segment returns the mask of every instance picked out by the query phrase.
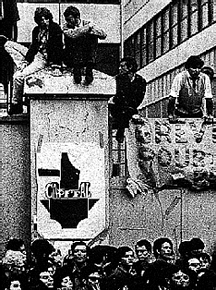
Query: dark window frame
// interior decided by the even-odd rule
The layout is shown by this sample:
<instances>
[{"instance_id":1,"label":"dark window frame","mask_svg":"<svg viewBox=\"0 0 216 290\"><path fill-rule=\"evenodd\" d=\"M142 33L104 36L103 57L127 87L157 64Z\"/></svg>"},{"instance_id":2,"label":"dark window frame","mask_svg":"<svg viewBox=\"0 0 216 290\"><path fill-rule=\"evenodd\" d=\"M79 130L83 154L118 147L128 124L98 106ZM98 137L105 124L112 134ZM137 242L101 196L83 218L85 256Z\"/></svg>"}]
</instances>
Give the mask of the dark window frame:
<instances>
[{"instance_id":1,"label":"dark window frame","mask_svg":"<svg viewBox=\"0 0 216 290\"><path fill-rule=\"evenodd\" d=\"M201 5L201 0L196 0L198 1L198 5L197 9L198 13L198 31L192 35L191 33L192 17L191 15L197 11L192 12L190 8L191 2L192 0L186 0L188 1L183 0L179 1L180 0L174 0L169 4L161 11L157 14L134 33L135 35L140 31L141 35L141 42L140 46L141 54L140 52L141 59L141 63L142 67L143 67L154 61L154 60L168 52L173 49L177 46L208 27L216 22L213 15L214 11L214 0L207 0L207 4L203 2ZM161 38L161 44L162 42L161 50L162 50L160 55L156 54L156 21L160 16L163 20L164 14L169 9L169 27L166 31L162 31ZM178 17L177 23L173 25L171 20L172 18L172 5L176 4L178 5L177 13L177 19ZM203 20L202 9L204 5L208 6L208 24L203 27ZM169 48L165 53L163 50L163 43L164 35L168 32L169 38ZM177 27L177 44L173 45L172 39L173 35L172 35L174 27ZM183 21L187 21L186 28L186 37L182 38L182 32L183 34L182 25ZM151 41L150 34L150 30L149 28L152 23L154 28L153 37L155 39ZM144 43L143 33L141 31L144 31L146 28L146 46ZM183 16L181 7L184 3L186 12ZM143 52L146 47L146 62L143 58L145 55ZM128 43L133 35L124 42ZM136 50L133 47L132 50ZM151 47L152 51L149 51ZM152 52L152 55L149 53Z\"/></svg>"}]
</instances>

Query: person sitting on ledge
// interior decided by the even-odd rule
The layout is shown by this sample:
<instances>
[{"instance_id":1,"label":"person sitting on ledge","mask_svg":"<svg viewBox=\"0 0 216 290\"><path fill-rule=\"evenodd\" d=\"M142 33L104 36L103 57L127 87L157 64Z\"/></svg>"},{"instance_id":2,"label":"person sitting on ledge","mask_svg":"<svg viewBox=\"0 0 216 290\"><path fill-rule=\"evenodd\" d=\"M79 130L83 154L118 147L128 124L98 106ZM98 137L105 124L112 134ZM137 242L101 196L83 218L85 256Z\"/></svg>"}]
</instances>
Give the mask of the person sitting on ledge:
<instances>
[{"instance_id":1,"label":"person sitting on ledge","mask_svg":"<svg viewBox=\"0 0 216 290\"><path fill-rule=\"evenodd\" d=\"M135 73L137 69L137 65L136 60L132 57L128 56L123 58L120 62L119 73L116 77L116 95L110 99L109 103L109 107L110 113L117 125L117 131L116 138L119 143L122 143L124 140L124 132L125 128L129 125L129 121L132 117L134 115L138 113L137 108L143 100L145 94L146 88L146 80L141 76Z\"/></svg>"},{"instance_id":2,"label":"person sitting on ledge","mask_svg":"<svg viewBox=\"0 0 216 290\"><path fill-rule=\"evenodd\" d=\"M169 97L168 108L168 117L170 122L174 122L178 119L175 117L186 118L206 118L210 121L213 120L213 106L211 86L209 77L205 74L201 72L201 68L203 67L204 63L199 56L193 55L186 60L185 66L185 70L176 75L173 81Z\"/></svg>"},{"instance_id":3,"label":"person sitting on ledge","mask_svg":"<svg viewBox=\"0 0 216 290\"><path fill-rule=\"evenodd\" d=\"M24 79L28 76L42 69L48 65L50 65L55 68L58 67L60 68L62 63L62 53L63 47L62 36L62 32L60 27L57 23L53 22L53 16L47 8L43 7L38 7L40 8L36 8L34 19L37 25L33 30L32 35L32 43L28 49L25 47L15 42L9 40L4 36L0 35L0 43L4 45L4 49L8 52L14 61L17 67L16 71L13 77L13 87L12 102L8 112L10 114L18 114L23 113L23 104L22 100L23 96L23 89Z\"/></svg>"},{"instance_id":4,"label":"person sitting on ledge","mask_svg":"<svg viewBox=\"0 0 216 290\"><path fill-rule=\"evenodd\" d=\"M74 82L78 84L81 83L81 69L86 67L86 72L85 81L87 85L93 82L93 74L92 70L95 65L98 42L98 39L105 39L107 35L103 30L91 22L80 19L80 12L75 6L70 6L64 11L64 15L66 23L63 26L63 31L65 43L64 58L64 63L69 67L73 68L74 78Z\"/></svg>"}]
</instances>

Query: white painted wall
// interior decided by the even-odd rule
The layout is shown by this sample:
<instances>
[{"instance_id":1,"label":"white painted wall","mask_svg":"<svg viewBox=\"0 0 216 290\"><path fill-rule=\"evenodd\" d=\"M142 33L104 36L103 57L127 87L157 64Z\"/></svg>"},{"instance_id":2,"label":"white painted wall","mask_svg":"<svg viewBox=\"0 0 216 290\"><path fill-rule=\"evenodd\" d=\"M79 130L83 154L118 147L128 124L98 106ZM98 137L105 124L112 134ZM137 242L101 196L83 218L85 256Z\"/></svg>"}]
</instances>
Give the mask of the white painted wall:
<instances>
[{"instance_id":1,"label":"white painted wall","mask_svg":"<svg viewBox=\"0 0 216 290\"><path fill-rule=\"evenodd\" d=\"M107 34L107 38L104 40L100 40L100 42L107 43L111 43L120 44L120 9L119 5L103 4L105 5L89 4L76 4L75 6L79 9L81 14L81 18L88 20L92 20L95 24L101 27ZM36 7L42 7L46 6L53 13L54 21L60 24L62 24L64 20L63 13L67 7L72 4L62 4L54 3L56 4L48 3L44 4L44 3L39 4L37 3L18 3L19 14L20 16L20 21L18 21L18 42L31 42L31 34L32 30L35 26L34 18L34 14Z\"/></svg>"}]
</instances>

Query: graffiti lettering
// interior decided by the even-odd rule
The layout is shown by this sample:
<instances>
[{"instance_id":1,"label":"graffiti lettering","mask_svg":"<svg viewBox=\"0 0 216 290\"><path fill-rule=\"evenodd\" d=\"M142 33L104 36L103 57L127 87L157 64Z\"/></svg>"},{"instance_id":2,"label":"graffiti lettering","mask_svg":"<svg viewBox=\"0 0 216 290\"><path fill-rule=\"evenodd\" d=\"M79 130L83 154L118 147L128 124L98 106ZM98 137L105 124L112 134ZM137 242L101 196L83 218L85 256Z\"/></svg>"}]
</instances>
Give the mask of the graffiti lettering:
<instances>
[{"instance_id":1,"label":"graffiti lettering","mask_svg":"<svg viewBox=\"0 0 216 290\"><path fill-rule=\"evenodd\" d=\"M45 194L46 198L50 199L73 198L87 198L91 197L91 193L89 189L90 187L90 182L81 182L80 187L77 189L71 189L67 190L59 188L59 183L55 182L50 182L52 183L48 183L45 188Z\"/></svg>"}]
</instances>

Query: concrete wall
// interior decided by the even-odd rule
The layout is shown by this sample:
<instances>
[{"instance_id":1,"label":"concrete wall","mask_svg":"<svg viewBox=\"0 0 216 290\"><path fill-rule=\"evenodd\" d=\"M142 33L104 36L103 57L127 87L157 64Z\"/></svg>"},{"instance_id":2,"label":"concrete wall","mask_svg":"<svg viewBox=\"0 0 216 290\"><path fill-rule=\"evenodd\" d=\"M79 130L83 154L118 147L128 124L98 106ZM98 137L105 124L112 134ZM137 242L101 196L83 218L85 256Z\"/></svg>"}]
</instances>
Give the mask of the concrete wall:
<instances>
[{"instance_id":1,"label":"concrete wall","mask_svg":"<svg viewBox=\"0 0 216 290\"><path fill-rule=\"evenodd\" d=\"M108 226L109 204L109 153L108 130L108 108L106 96L98 96L94 99L89 95L78 96L67 95L63 98L47 99L45 94L41 99L31 100L31 191L32 215L37 216L37 229L39 234L44 237L56 241L64 254L68 240L79 239L90 240L94 238ZM60 164L62 152L67 152L72 165L80 170L78 182L86 181L91 183L90 188L93 198L97 198L98 200L91 209L88 210L88 214L85 218L81 218L76 226L66 228L56 219L52 218L52 209L47 210L42 203L48 200L44 193L44 185L53 180L59 182L62 173ZM70 219L70 214L73 210L73 202L82 201L82 197L61 198L70 213L63 213L66 218ZM38 176L38 170L41 166L45 168L57 169L60 170L60 177ZM49 155L49 148L54 148L53 155ZM80 213L85 212L85 208L81 206ZM98 155L91 154L87 152L98 152ZM43 154L45 161L40 159L41 154ZM63 207L59 206L59 215ZM84 150L88 146L88 151Z\"/></svg>"},{"instance_id":2,"label":"concrete wall","mask_svg":"<svg viewBox=\"0 0 216 290\"><path fill-rule=\"evenodd\" d=\"M31 222L30 207L31 203L30 186L30 146L29 123L28 118L5 117L0 119L1 141L1 203L2 207L0 215L1 217L1 242L0 255L2 255L5 249L5 245L10 238L19 238L23 239L28 248L31 237L31 233L30 226Z\"/></svg>"},{"instance_id":3,"label":"concrete wall","mask_svg":"<svg viewBox=\"0 0 216 290\"><path fill-rule=\"evenodd\" d=\"M215 242L216 224L215 225L216 201L216 196L215 191L197 192L191 192L187 190L163 190L156 196L150 191L146 194L139 194L133 198L129 196L127 192L124 188L124 180L114 179L111 184L110 217L110 233L109 237L110 243L116 246L128 245L134 248L135 243L140 239L148 239L151 243L157 238L164 236L171 238L174 244L176 251L181 240L188 240L194 237L200 237L206 245L206 250L211 251ZM172 206L174 200L179 200L175 206Z\"/></svg>"}]
</instances>

